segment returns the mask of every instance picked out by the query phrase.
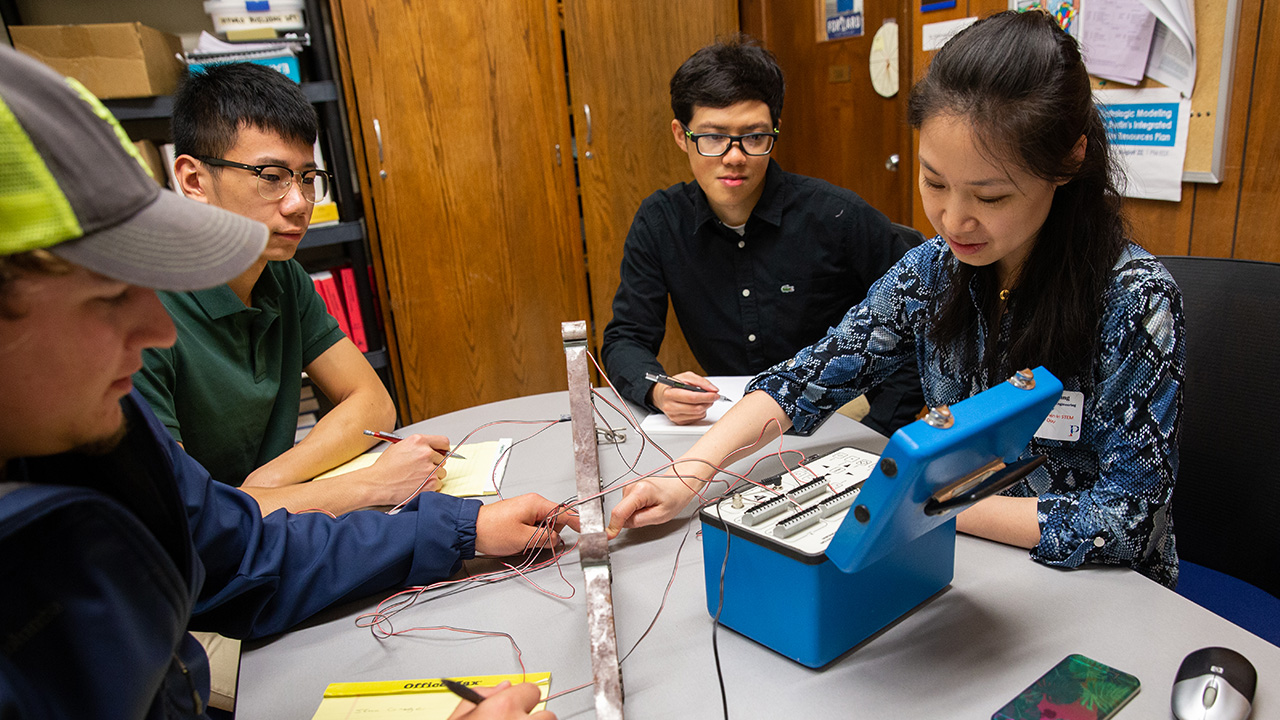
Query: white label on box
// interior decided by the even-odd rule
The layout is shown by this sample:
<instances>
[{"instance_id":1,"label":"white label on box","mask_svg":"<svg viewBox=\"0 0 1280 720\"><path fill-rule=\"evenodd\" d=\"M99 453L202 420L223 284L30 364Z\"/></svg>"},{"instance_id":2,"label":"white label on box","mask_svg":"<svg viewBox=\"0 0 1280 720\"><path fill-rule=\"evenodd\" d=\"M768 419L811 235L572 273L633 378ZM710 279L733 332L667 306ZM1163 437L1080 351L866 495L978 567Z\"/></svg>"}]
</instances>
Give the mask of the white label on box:
<instances>
[{"instance_id":1,"label":"white label on box","mask_svg":"<svg viewBox=\"0 0 1280 720\"><path fill-rule=\"evenodd\" d=\"M269 27L283 29L299 28L303 27L302 14L299 10L294 12L248 14L238 14L218 15L214 17L216 30L220 32L229 29L234 29L254 27Z\"/></svg>"},{"instance_id":2,"label":"white label on box","mask_svg":"<svg viewBox=\"0 0 1280 720\"><path fill-rule=\"evenodd\" d=\"M1074 442L1079 440L1081 434L1084 394L1078 391L1064 391L1054 408L1035 434L1036 438Z\"/></svg>"}]
</instances>

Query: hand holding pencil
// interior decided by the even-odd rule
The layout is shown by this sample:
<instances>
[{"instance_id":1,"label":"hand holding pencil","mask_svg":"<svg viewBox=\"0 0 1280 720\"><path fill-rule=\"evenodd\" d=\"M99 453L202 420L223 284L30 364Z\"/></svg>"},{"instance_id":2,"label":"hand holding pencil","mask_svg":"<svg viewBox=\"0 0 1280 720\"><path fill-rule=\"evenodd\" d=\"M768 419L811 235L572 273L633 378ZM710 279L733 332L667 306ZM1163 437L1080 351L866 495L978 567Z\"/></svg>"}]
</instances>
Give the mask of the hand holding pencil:
<instances>
[{"instance_id":1,"label":"hand holding pencil","mask_svg":"<svg viewBox=\"0 0 1280 720\"><path fill-rule=\"evenodd\" d=\"M366 435L394 444L404 440L406 437L391 432L372 430L367 429L362 432ZM465 460L465 457L449 449L438 449L436 450L446 457L451 457Z\"/></svg>"}]
</instances>

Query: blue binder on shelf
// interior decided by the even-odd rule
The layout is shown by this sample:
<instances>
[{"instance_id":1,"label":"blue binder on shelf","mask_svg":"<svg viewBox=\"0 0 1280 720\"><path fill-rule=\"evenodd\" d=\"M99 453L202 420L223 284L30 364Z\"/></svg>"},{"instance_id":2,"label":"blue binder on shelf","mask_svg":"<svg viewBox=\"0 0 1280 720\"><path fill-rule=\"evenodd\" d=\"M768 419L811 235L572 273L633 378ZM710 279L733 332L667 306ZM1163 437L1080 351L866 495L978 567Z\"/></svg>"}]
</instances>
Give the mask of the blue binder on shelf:
<instances>
[{"instance_id":1,"label":"blue binder on shelf","mask_svg":"<svg viewBox=\"0 0 1280 720\"><path fill-rule=\"evenodd\" d=\"M708 610L720 623L808 667L825 666L949 586L954 573L955 517L961 509L1012 485L1043 463L1043 457L1018 458L1062 395L1063 384L1043 367L1019 372L1011 379L950 407L933 408L926 417L896 431L879 457L849 447L807 462L804 467L771 478L769 487L747 488L700 511Z\"/></svg>"}]
</instances>

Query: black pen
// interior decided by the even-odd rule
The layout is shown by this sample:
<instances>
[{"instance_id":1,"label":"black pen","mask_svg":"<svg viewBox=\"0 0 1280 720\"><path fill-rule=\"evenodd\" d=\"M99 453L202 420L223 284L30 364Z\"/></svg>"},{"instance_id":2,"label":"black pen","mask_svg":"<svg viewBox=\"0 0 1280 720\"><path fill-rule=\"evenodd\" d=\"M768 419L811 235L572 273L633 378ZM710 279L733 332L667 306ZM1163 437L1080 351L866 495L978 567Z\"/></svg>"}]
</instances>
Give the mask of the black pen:
<instances>
[{"instance_id":1,"label":"black pen","mask_svg":"<svg viewBox=\"0 0 1280 720\"><path fill-rule=\"evenodd\" d=\"M708 393L712 391L677 380L664 374L660 374L646 373L645 378L649 381L666 385L673 388L702 393ZM730 400L721 395L720 400Z\"/></svg>"},{"instance_id":2,"label":"black pen","mask_svg":"<svg viewBox=\"0 0 1280 720\"><path fill-rule=\"evenodd\" d=\"M461 698L478 706L485 698L466 685L452 679L442 678L441 681L445 686L449 690Z\"/></svg>"},{"instance_id":3,"label":"black pen","mask_svg":"<svg viewBox=\"0 0 1280 720\"><path fill-rule=\"evenodd\" d=\"M695 386L675 379L664 374L646 373L645 378L649 381L666 385L673 388L697 392L712 392L707 389Z\"/></svg>"},{"instance_id":4,"label":"black pen","mask_svg":"<svg viewBox=\"0 0 1280 720\"><path fill-rule=\"evenodd\" d=\"M367 429L362 432L369 436L395 444L405 439L401 436L393 433ZM450 450L442 451L444 456L465 460L465 457Z\"/></svg>"}]
</instances>

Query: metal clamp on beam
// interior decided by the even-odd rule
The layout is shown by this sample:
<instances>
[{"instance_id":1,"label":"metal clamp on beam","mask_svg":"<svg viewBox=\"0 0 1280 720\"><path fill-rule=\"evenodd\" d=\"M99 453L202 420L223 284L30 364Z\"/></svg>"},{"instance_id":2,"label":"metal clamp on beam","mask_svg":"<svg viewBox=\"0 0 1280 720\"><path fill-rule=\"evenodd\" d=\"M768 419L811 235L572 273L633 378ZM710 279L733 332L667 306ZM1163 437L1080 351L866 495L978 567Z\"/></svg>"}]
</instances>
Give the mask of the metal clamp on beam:
<instances>
[{"instance_id":1,"label":"metal clamp on beam","mask_svg":"<svg viewBox=\"0 0 1280 720\"><path fill-rule=\"evenodd\" d=\"M598 426L595 428L597 445L605 445L612 444L616 445L625 443L626 439L626 434L625 427L613 428L603 428Z\"/></svg>"}]
</instances>

